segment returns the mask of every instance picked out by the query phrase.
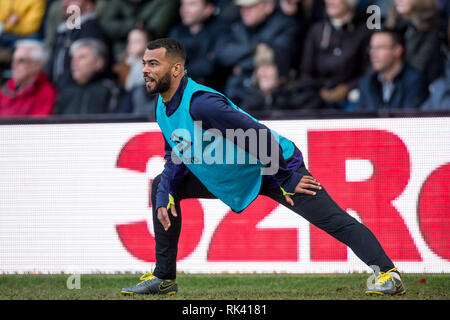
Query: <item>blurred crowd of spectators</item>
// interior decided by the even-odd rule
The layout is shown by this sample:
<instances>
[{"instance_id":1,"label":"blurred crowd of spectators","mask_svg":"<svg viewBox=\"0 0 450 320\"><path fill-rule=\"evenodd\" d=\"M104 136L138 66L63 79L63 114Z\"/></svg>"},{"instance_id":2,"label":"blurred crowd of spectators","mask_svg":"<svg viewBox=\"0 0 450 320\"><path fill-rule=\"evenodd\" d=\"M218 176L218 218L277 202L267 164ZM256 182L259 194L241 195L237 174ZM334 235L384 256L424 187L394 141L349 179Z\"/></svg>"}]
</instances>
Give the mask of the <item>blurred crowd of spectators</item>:
<instances>
[{"instance_id":1,"label":"blurred crowd of spectators","mask_svg":"<svg viewBox=\"0 0 450 320\"><path fill-rule=\"evenodd\" d=\"M156 98L146 92L142 76L142 56L150 40L162 37L175 37L185 46L187 53L186 72L195 80L224 93L245 111L294 110L341 110L345 112L387 109L450 110L450 0L109 0L0 0L0 117L97 114L128 114L153 117Z\"/></svg>"}]
</instances>

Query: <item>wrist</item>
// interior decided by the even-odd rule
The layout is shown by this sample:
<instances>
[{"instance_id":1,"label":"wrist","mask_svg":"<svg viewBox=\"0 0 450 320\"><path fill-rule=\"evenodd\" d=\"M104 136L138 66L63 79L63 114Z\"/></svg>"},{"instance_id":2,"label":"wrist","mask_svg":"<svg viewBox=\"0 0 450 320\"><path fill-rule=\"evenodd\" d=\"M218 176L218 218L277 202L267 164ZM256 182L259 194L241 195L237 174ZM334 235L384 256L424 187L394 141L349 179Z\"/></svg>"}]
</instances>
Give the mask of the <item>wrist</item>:
<instances>
[{"instance_id":1,"label":"wrist","mask_svg":"<svg viewBox=\"0 0 450 320\"><path fill-rule=\"evenodd\" d=\"M304 176L303 175L297 172L293 172L292 174L280 187L284 195L286 194L291 195L295 194L295 189L298 184L302 178Z\"/></svg>"}]
</instances>

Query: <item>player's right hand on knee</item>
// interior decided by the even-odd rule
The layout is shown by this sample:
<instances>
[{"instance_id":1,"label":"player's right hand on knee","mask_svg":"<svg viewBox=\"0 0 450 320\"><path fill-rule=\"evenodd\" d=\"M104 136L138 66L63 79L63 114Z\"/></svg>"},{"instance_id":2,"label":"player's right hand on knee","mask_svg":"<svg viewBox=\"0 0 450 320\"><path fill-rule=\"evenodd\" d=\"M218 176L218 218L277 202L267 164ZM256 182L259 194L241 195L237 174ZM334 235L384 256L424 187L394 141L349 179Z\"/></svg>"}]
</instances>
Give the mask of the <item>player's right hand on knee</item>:
<instances>
[{"instance_id":1,"label":"player's right hand on knee","mask_svg":"<svg viewBox=\"0 0 450 320\"><path fill-rule=\"evenodd\" d=\"M309 189L321 190L322 188L320 184L316 179L311 176L303 176L302 178L296 187L294 193L290 194L286 192L282 189L284 197L285 197L287 203L288 203L292 206L294 206L294 202L290 195L301 193L309 195L316 195L316 191L313 191Z\"/></svg>"},{"instance_id":2,"label":"player's right hand on knee","mask_svg":"<svg viewBox=\"0 0 450 320\"><path fill-rule=\"evenodd\" d=\"M160 222L163 226L166 232L170 227L171 226L170 219L168 213L169 210L173 216L173 217L177 217L177 214L173 197L169 193L169 202L167 206L168 207L161 207L157 209L157 217Z\"/></svg>"}]
</instances>

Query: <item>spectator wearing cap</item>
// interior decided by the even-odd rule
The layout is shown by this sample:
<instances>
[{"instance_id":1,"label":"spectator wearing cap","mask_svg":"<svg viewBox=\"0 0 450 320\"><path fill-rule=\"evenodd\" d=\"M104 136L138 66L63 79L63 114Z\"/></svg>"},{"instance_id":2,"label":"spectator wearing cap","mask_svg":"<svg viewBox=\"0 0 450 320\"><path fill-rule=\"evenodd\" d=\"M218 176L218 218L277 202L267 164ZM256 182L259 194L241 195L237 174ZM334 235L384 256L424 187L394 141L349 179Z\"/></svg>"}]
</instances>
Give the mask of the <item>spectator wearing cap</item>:
<instances>
[{"instance_id":1,"label":"spectator wearing cap","mask_svg":"<svg viewBox=\"0 0 450 320\"><path fill-rule=\"evenodd\" d=\"M75 26L67 21L63 21L58 27L54 39L49 60L46 69L49 76L55 87L59 90L73 81L70 67L71 63L70 48L73 43L80 39L87 38L93 38L103 42L106 46L108 43L108 39L105 34L97 19L95 10L96 0L64 0L62 8L63 15L68 19L71 12L67 10L69 6L77 6L80 10L81 15L79 20L80 26ZM111 58L108 52L108 58L106 63L110 66Z\"/></svg>"},{"instance_id":2,"label":"spectator wearing cap","mask_svg":"<svg viewBox=\"0 0 450 320\"><path fill-rule=\"evenodd\" d=\"M326 0L325 5L327 17L316 23L310 28L305 42L300 69L300 79L305 87L318 93L326 108L337 109L345 108L349 92L357 87L360 77L368 70L369 64L367 49L370 37L370 31L367 27L365 17L357 13L357 0Z\"/></svg>"},{"instance_id":3,"label":"spectator wearing cap","mask_svg":"<svg viewBox=\"0 0 450 320\"><path fill-rule=\"evenodd\" d=\"M223 66L231 69L233 73L228 77L225 89L226 95L236 103L239 103L242 98L242 88L251 84L251 79L254 68L253 62L256 49L260 44L264 44L273 49L276 53L284 56L282 63L278 66L281 79L287 78L291 67L290 63L298 52L298 27L294 18L285 16L280 12L276 10L276 5L274 0L235 0L235 4L239 6L241 18L239 22L232 24L230 32L221 36L216 47L216 55L219 63Z\"/></svg>"},{"instance_id":4,"label":"spectator wearing cap","mask_svg":"<svg viewBox=\"0 0 450 320\"><path fill-rule=\"evenodd\" d=\"M359 86L360 97L357 107L358 110L368 110L373 111L383 109L418 109L427 97L428 93L425 77L417 70L404 61L404 47L402 35L393 30L385 29L376 31L371 37L370 46L370 57L373 70L364 76L361 80Z\"/></svg>"},{"instance_id":5,"label":"spectator wearing cap","mask_svg":"<svg viewBox=\"0 0 450 320\"><path fill-rule=\"evenodd\" d=\"M88 38L80 39L73 43L70 49L71 58L71 66L74 82L65 86L60 90L56 101L54 113L59 115L78 114L98 114L116 112L120 103L121 91L114 81L104 76L107 56L107 50L104 44L97 39Z\"/></svg>"},{"instance_id":6,"label":"spectator wearing cap","mask_svg":"<svg viewBox=\"0 0 450 320\"><path fill-rule=\"evenodd\" d=\"M181 22L171 29L169 37L176 39L182 43L186 51L187 55L186 68L190 77L200 83L213 87L217 90L221 90L225 80L224 72L218 68L214 49L219 35L226 33L227 29L226 25L214 15L215 9L215 0L181 0L180 12Z\"/></svg>"},{"instance_id":7,"label":"spectator wearing cap","mask_svg":"<svg viewBox=\"0 0 450 320\"><path fill-rule=\"evenodd\" d=\"M0 92L0 117L25 116L45 116L51 114L53 109L56 96L56 91L43 71L45 62L47 56L45 47L40 41L29 39L24 40L20 40L16 42L12 60L12 77L2 88Z\"/></svg>"}]
</instances>

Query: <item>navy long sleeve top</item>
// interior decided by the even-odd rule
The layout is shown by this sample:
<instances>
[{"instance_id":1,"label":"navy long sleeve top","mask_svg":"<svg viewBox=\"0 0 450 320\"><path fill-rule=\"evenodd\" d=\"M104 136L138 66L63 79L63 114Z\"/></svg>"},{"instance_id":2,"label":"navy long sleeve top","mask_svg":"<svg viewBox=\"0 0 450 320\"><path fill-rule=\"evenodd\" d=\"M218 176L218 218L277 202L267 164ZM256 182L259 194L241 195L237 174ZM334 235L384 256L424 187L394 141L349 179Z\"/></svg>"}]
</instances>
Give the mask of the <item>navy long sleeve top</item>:
<instances>
[{"instance_id":1,"label":"navy long sleeve top","mask_svg":"<svg viewBox=\"0 0 450 320\"><path fill-rule=\"evenodd\" d=\"M225 138L226 134L226 129L241 129L245 131L249 129L262 130L270 130L266 126L256 121L247 115L233 108L225 97L217 93L205 92L200 91L195 93L191 100L190 111L192 117L194 121L201 121L203 130L216 129L220 131ZM273 150L271 143L277 143L275 150L279 151L278 160L278 171L273 175L263 176L263 181L262 188L267 188L269 189L282 187L286 192L293 193L296 186L303 176L300 173L296 172L303 162L303 157L301 152L296 146L294 153L289 159L285 160L282 154L282 150L278 143L270 133L271 139L267 139L267 150ZM165 159L166 161L157 192L156 203L156 208L162 207L166 207L169 202L169 195L178 183L180 183L188 173L188 168L183 164L174 164L171 159L171 155L172 149L166 140L165 142ZM173 113L179 106L187 80L187 75L180 81L180 85L175 94L170 101L164 102L168 114ZM248 143L244 147L246 151L251 153ZM259 151L253 155L260 159ZM260 135L256 135L259 140ZM258 140L258 146L261 146Z\"/></svg>"}]
</instances>

